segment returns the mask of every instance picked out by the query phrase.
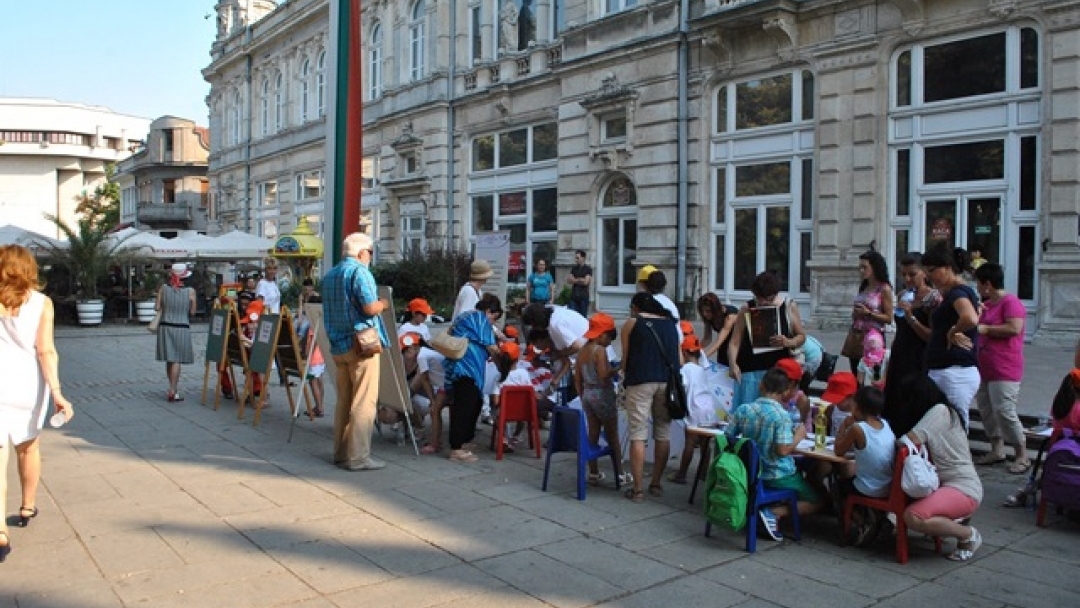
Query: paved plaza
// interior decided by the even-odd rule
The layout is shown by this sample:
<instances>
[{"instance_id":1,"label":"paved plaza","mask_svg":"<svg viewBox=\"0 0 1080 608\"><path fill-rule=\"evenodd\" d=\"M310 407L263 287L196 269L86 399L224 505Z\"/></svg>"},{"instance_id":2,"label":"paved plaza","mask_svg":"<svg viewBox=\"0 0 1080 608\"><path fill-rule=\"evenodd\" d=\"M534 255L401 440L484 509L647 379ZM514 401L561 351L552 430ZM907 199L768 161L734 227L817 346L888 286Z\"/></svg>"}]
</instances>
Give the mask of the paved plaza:
<instances>
[{"instance_id":1,"label":"paved plaza","mask_svg":"<svg viewBox=\"0 0 1080 608\"><path fill-rule=\"evenodd\" d=\"M0 567L0 608L199 607L530 607L627 606L858 608L864 606L907 608L943 602L954 608L1074 606L1080 573L1080 524L1052 514L1047 528L1036 528L1034 511L997 506L1022 480L999 467L981 468L987 497L973 520L986 542L972 562L958 565L933 552L931 543L913 538L911 561L903 566L894 562L892 538L882 538L870 549L839 548L834 517L804 519L802 542L759 540L757 554L744 553L742 536L720 531L705 539L700 506L687 506L689 487L667 484L665 496L634 505L611 488L590 488L586 502L576 501L571 456L559 456L549 493L541 492L542 462L521 450L499 462L484 449L478 463L463 466L438 457L414 457L411 447L376 439L374 451L389 464L382 471L350 473L330 465L332 417L299 420L290 444L287 401L275 378L260 426L237 418L236 402L226 400L218 411L198 403L204 365L185 366L181 384L186 402L166 403L164 365L154 361L154 337L139 327L111 325L93 329L58 328L62 382L78 413L70 425L43 433L44 473L38 503L41 513L27 529L12 527L13 554ZM1021 406L1024 414L1042 414L1072 359L1071 348L1030 346ZM5 510L11 524L20 502L13 461ZM836 350L843 336L827 334L824 343ZM205 324L197 332L197 353L204 343Z\"/></svg>"}]
</instances>

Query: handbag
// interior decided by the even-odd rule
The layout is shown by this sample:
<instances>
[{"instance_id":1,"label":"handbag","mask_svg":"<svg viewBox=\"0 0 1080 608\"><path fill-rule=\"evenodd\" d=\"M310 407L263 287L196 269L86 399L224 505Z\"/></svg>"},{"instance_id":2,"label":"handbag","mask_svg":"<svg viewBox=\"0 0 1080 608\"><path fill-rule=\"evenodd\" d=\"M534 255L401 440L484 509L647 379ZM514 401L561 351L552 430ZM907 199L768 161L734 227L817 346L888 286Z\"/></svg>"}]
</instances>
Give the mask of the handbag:
<instances>
[{"instance_id":1,"label":"handbag","mask_svg":"<svg viewBox=\"0 0 1080 608\"><path fill-rule=\"evenodd\" d=\"M152 320L146 327L147 331L151 333L157 333L162 317L162 311L158 310L155 314L155 316Z\"/></svg>"},{"instance_id":2,"label":"handbag","mask_svg":"<svg viewBox=\"0 0 1080 608\"><path fill-rule=\"evenodd\" d=\"M851 327L847 334L841 350L841 355L853 359L860 359L863 354L863 343L866 331L867 330Z\"/></svg>"},{"instance_id":3,"label":"handbag","mask_svg":"<svg viewBox=\"0 0 1080 608\"><path fill-rule=\"evenodd\" d=\"M380 336L377 329L369 326L355 332L354 352L361 358L368 358L383 353L383 348Z\"/></svg>"},{"instance_id":4,"label":"handbag","mask_svg":"<svg viewBox=\"0 0 1080 608\"><path fill-rule=\"evenodd\" d=\"M662 357L669 370L669 374L665 390L665 401L671 420L683 420L688 414L688 399L680 371L674 367L664 351L663 345L651 322L644 321L645 326L652 334L657 343Z\"/></svg>"},{"instance_id":5,"label":"handbag","mask_svg":"<svg viewBox=\"0 0 1080 608\"><path fill-rule=\"evenodd\" d=\"M450 334L450 330L435 336L428 344L433 349L438 352L446 358L452 360L459 360L464 357L468 347L469 339L462 337L454 336Z\"/></svg>"},{"instance_id":6,"label":"handbag","mask_svg":"<svg viewBox=\"0 0 1080 608\"><path fill-rule=\"evenodd\" d=\"M935 466L931 463L926 446L922 445L918 447L905 435L901 440L908 450L908 455L904 462L901 481L901 486L905 494L913 498L923 498L930 495L940 487L940 481Z\"/></svg>"}]
</instances>

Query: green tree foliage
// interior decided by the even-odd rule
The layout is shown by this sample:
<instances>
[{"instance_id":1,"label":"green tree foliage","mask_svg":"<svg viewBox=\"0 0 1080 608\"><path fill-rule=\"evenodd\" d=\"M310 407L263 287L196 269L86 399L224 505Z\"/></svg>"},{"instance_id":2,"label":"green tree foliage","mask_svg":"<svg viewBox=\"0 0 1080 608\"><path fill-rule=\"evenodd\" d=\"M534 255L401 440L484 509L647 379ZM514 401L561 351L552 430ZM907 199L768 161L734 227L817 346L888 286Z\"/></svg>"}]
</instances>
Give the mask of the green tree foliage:
<instances>
[{"instance_id":1,"label":"green tree foliage","mask_svg":"<svg viewBox=\"0 0 1080 608\"><path fill-rule=\"evenodd\" d=\"M423 251L415 249L407 253L400 261L375 265L372 270L378 284L392 286L396 309L400 311L409 300L418 297L424 297L437 313L449 317L452 312L457 291L466 280L470 268L471 258L467 252L439 250Z\"/></svg>"},{"instance_id":2,"label":"green tree foliage","mask_svg":"<svg viewBox=\"0 0 1080 608\"><path fill-rule=\"evenodd\" d=\"M104 227L106 231L111 230L119 224L120 216L120 189L113 179L115 172L115 166L110 164L107 168L107 177L105 182L97 187L92 193L84 192L75 197L77 203L75 211L82 221L86 221L93 227Z\"/></svg>"},{"instance_id":3,"label":"green tree foliage","mask_svg":"<svg viewBox=\"0 0 1080 608\"><path fill-rule=\"evenodd\" d=\"M77 293L80 299L99 299L99 282L107 275L110 268L127 260L130 252L124 245L124 239L109 241L110 227L103 223L96 223L85 217L78 219L74 228L55 215L45 214L46 218L55 224L65 235L67 242L60 245L49 247L48 255L52 264L65 268L77 285Z\"/></svg>"}]
</instances>

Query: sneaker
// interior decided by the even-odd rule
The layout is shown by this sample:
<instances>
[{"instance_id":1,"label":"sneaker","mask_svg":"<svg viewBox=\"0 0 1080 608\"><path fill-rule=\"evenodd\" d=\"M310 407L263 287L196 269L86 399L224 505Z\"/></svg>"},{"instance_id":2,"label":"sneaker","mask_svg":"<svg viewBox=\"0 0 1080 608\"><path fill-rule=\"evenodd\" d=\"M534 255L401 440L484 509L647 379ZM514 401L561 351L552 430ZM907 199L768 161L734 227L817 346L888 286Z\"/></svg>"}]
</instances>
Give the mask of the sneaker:
<instances>
[{"instance_id":1,"label":"sneaker","mask_svg":"<svg viewBox=\"0 0 1080 608\"><path fill-rule=\"evenodd\" d=\"M972 558L983 542L981 536L976 528L971 527L971 534L968 540L959 542L956 548L947 558L953 561L968 561Z\"/></svg>"},{"instance_id":2,"label":"sneaker","mask_svg":"<svg viewBox=\"0 0 1080 608\"><path fill-rule=\"evenodd\" d=\"M485 425L492 426L494 422L493 418L489 415L482 415L480 419L480 422Z\"/></svg>"},{"instance_id":3,"label":"sneaker","mask_svg":"<svg viewBox=\"0 0 1080 608\"><path fill-rule=\"evenodd\" d=\"M775 541L781 541L783 537L779 529L778 519L769 508L762 508L758 513L759 519L770 538Z\"/></svg>"},{"instance_id":4,"label":"sneaker","mask_svg":"<svg viewBox=\"0 0 1080 608\"><path fill-rule=\"evenodd\" d=\"M618 477L620 485L626 485L633 486L633 475L629 472L623 472Z\"/></svg>"},{"instance_id":5,"label":"sneaker","mask_svg":"<svg viewBox=\"0 0 1080 608\"><path fill-rule=\"evenodd\" d=\"M386 463L369 456L367 459L349 462L344 462L338 465L342 468L349 471L364 471L377 470L385 468Z\"/></svg>"}]
</instances>

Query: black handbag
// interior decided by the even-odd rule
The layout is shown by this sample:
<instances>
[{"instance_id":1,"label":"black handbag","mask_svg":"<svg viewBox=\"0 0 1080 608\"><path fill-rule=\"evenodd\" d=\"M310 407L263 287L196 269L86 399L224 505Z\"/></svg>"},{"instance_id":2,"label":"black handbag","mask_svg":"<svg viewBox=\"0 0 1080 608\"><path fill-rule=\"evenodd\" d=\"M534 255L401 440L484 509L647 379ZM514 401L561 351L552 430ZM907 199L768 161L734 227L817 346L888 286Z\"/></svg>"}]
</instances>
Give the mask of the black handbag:
<instances>
[{"instance_id":1,"label":"black handbag","mask_svg":"<svg viewBox=\"0 0 1080 608\"><path fill-rule=\"evenodd\" d=\"M665 390L665 401L671 420L683 420L688 414L688 400L684 384L683 384L680 370L674 366L667 356L662 343L651 322L644 321L645 326L652 334L658 345L662 357L669 370L669 374Z\"/></svg>"}]
</instances>

